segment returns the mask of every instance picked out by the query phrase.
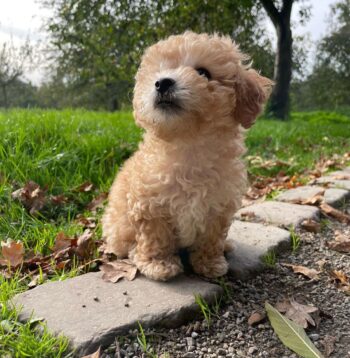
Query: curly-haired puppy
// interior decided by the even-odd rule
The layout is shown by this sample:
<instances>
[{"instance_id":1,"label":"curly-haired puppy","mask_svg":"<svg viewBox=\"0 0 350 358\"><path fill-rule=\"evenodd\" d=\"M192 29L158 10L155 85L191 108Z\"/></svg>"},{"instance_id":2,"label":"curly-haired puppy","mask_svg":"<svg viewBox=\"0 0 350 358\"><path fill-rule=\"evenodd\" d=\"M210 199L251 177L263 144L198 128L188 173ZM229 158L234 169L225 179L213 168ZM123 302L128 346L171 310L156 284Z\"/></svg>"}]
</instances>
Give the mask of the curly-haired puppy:
<instances>
[{"instance_id":1,"label":"curly-haired puppy","mask_svg":"<svg viewBox=\"0 0 350 358\"><path fill-rule=\"evenodd\" d=\"M242 195L246 187L246 170L239 158L245 150L243 136L244 128L249 128L254 122L268 96L272 82L242 63L248 59L228 37L187 32L182 35L172 36L148 48L143 56L141 65L137 73L133 104L136 123L146 131L137 152L126 162L118 174L110 192L108 205L102 221L104 237L107 243L107 249L121 258L129 257L143 274L155 280L166 280L182 272L183 268L178 253L180 248L187 248L194 271L207 277L216 277L226 274L228 267L224 254L225 238L234 213L240 207Z\"/></svg>"}]
</instances>

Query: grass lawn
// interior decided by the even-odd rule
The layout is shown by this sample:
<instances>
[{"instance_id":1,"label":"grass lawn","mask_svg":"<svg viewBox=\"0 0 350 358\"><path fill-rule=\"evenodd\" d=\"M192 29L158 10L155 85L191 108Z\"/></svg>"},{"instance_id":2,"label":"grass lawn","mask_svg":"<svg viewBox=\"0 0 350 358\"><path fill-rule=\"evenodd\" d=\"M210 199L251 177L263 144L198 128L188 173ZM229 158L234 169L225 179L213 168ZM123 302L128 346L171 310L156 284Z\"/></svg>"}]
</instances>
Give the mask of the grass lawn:
<instances>
[{"instance_id":1,"label":"grass lawn","mask_svg":"<svg viewBox=\"0 0 350 358\"><path fill-rule=\"evenodd\" d=\"M37 253L48 254L58 232L62 231L69 235L79 234L83 229L74 221L79 212L88 215L85 208L95 194L91 192L84 193L74 190L85 181L92 182L101 193L108 190L119 166L137 147L142 135L141 131L133 124L131 112L108 113L79 111L11 110L0 114L0 242L9 239L22 241L27 251L32 250ZM271 120L260 119L247 135L249 172L254 175L270 176L276 174L282 169L290 175L303 173L307 169L312 169L322 157L330 157L334 154L340 155L350 151L350 118L336 113L314 112L312 113L294 113L290 122L279 122ZM65 338L53 338L44 330L39 336L36 332L40 323L31 322L23 325L17 322L16 312L12 311L6 301L15 294L26 289L30 278L21 280L17 275L8 280L0 273L0 356L23 357L58 357L70 355ZM22 205L11 198L11 193L25 184L29 179L46 188L50 195L63 194L74 199L64 206L50 208L36 216L30 215ZM76 270L67 271L63 269L58 271L48 279L57 280L76 275ZM263 164L270 160L278 165L267 166ZM101 235L98 228L97 236Z\"/></svg>"}]
</instances>

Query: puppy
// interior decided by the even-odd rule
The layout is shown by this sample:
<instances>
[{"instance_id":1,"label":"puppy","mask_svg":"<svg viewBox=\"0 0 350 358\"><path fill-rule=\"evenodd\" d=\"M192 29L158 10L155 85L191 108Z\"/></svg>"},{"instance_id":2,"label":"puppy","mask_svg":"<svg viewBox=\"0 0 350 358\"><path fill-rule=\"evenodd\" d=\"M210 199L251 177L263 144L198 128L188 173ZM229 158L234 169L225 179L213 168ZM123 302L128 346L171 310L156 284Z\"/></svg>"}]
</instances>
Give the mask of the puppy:
<instances>
[{"instance_id":1,"label":"puppy","mask_svg":"<svg viewBox=\"0 0 350 358\"><path fill-rule=\"evenodd\" d=\"M228 271L228 265L224 256L225 238L234 213L240 208L242 194L246 191L246 171L240 157L245 151L243 134L254 122L269 94L272 82L242 63L248 59L228 37L186 32L157 43L146 50L136 77L133 104L136 123L146 131L137 152L126 162L118 174L110 191L109 202L102 220L103 234L109 251L121 258L129 257L144 275L155 280L168 280L184 270L178 254L179 248L187 248L191 265L196 273L211 278L222 276Z\"/></svg>"}]
</instances>

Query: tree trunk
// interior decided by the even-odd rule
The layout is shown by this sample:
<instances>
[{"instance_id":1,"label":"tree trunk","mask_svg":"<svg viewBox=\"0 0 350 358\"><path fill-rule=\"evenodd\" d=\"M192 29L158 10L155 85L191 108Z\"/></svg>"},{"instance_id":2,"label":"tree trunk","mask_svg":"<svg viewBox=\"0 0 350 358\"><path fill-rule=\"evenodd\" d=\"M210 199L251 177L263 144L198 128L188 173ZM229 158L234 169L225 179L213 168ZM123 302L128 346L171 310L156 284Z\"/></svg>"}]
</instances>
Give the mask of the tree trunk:
<instances>
[{"instance_id":1,"label":"tree trunk","mask_svg":"<svg viewBox=\"0 0 350 358\"><path fill-rule=\"evenodd\" d=\"M274 78L275 84L267 110L268 115L283 120L288 119L289 111L289 94L292 71L292 33L289 25L282 21L281 25L278 26L276 30L277 34L277 50L274 68Z\"/></svg>"},{"instance_id":2,"label":"tree trunk","mask_svg":"<svg viewBox=\"0 0 350 358\"><path fill-rule=\"evenodd\" d=\"M278 10L273 0L260 0L268 15L273 23L276 30L277 38L277 46L274 69L274 77L275 85L268 105L266 111L268 116L271 117L282 120L287 120L289 115L289 93L292 71L292 33L290 24L291 12L294 0L283 0L281 10Z\"/></svg>"}]
</instances>

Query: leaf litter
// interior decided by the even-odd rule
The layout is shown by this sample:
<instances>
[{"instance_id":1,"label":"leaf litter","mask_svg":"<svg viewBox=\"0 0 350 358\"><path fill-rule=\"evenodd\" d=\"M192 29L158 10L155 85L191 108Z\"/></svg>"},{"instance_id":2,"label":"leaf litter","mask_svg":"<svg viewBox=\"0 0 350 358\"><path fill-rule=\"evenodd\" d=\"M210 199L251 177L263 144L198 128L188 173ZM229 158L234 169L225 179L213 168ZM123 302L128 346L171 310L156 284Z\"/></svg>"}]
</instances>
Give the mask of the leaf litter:
<instances>
[{"instance_id":1,"label":"leaf litter","mask_svg":"<svg viewBox=\"0 0 350 358\"><path fill-rule=\"evenodd\" d=\"M302 326L301 326L280 313L277 309L272 306L266 301L265 307L269 320L275 332L283 344L298 354L302 357L307 358L321 358L323 357L321 353L315 346L311 341L305 332Z\"/></svg>"},{"instance_id":2,"label":"leaf litter","mask_svg":"<svg viewBox=\"0 0 350 358\"><path fill-rule=\"evenodd\" d=\"M278 311L285 314L286 317L294 322L303 328L307 328L309 325L316 326L315 319L309 314L314 313L319 311L317 307L310 305L306 305L299 303L292 298L290 299L286 299L283 301L277 302L276 306L275 306Z\"/></svg>"}]
</instances>

